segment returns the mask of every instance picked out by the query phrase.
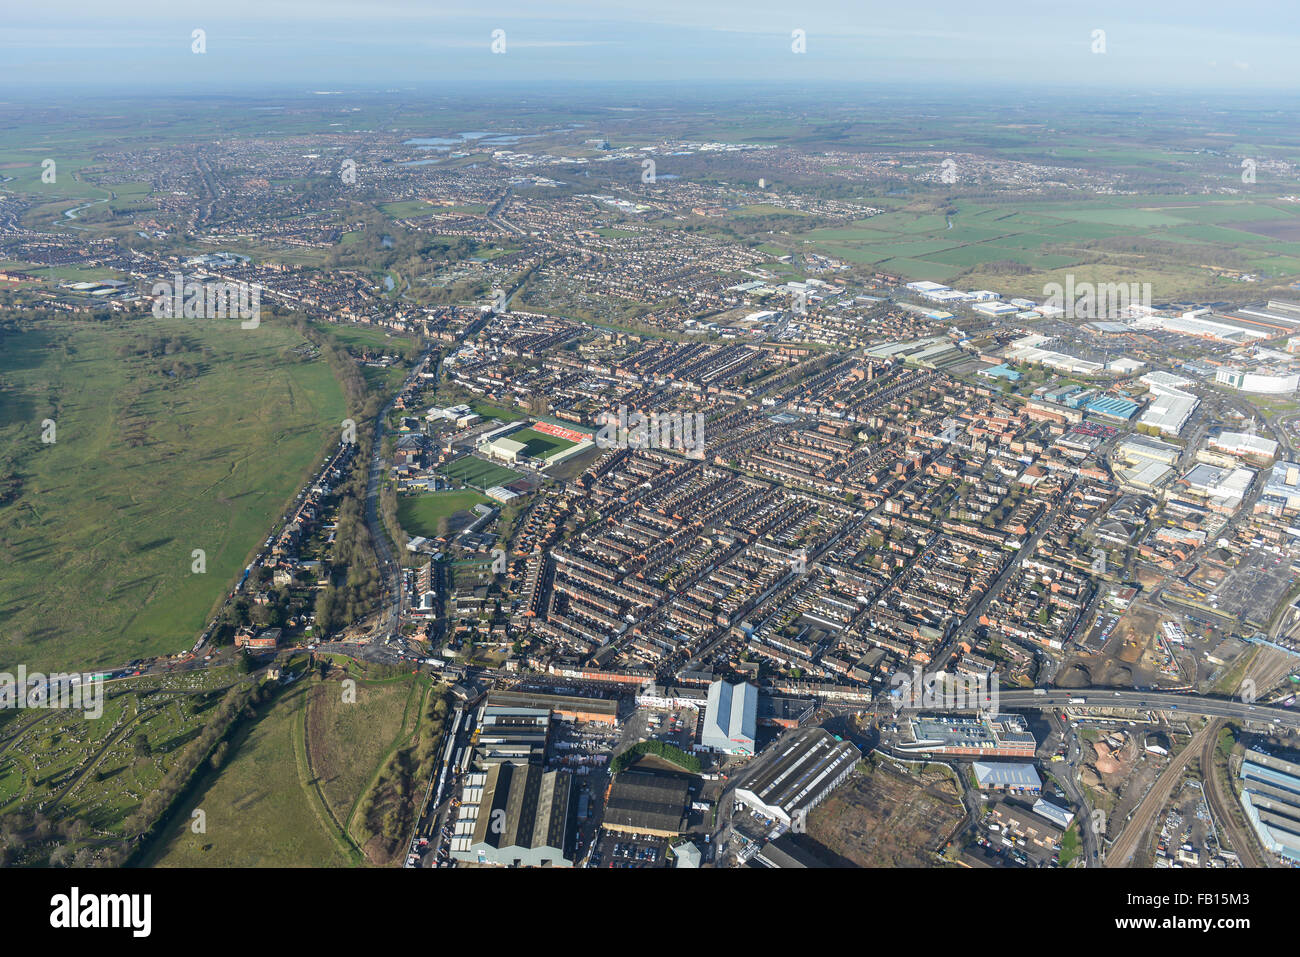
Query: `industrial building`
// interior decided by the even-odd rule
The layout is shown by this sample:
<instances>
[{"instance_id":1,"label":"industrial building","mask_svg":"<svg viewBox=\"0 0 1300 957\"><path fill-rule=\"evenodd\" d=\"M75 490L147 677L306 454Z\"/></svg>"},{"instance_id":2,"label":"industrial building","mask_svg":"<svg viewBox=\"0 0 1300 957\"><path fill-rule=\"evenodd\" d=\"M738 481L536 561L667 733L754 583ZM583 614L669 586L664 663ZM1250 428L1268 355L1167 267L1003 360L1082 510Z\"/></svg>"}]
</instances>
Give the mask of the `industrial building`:
<instances>
[{"instance_id":1,"label":"industrial building","mask_svg":"<svg viewBox=\"0 0 1300 957\"><path fill-rule=\"evenodd\" d=\"M979 789L1030 791L1038 794L1042 785L1041 779L1034 767L1030 764L976 761L971 765Z\"/></svg>"},{"instance_id":2,"label":"industrial building","mask_svg":"<svg viewBox=\"0 0 1300 957\"><path fill-rule=\"evenodd\" d=\"M540 764L544 758L549 731L551 714L550 709L495 705L490 697L482 709L478 723L477 752L480 762L489 766L505 761Z\"/></svg>"},{"instance_id":3,"label":"industrial building","mask_svg":"<svg viewBox=\"0 0 1300 957\"><path fill-rule=\"evenodd\" d=\"M750 866L777 869L789 868L794 869L822 868L827 866L806 850L795 843L789 834L785 834L772 841L767 842L751 860Z\"/></svg>"},{"instance_id":4,"label":"industrial building","mask_svg":"<svg viewBox=\"0 0 1300 957\"><path fill-rule=\"evenodd\" d=\"M545 709L560 719L584 723L591 722L613 726L617 723L618 701L609 699L515 691L494 691L488 696L487 706L518 709Z\"/></svg>"},{"instance_id":5,"label":"industrial building","mask_svg":"<svg viewBox=\"0 0 1300 957\"><path fill-rule=\"evenodd\" d=\"M513 464L517 462L518 458L526 448L526 444L512 439L501 437L487 443L483 448L486 453L490 458Z\"/></svg>"},{"instance_id":6,"label":"industrial building","mask_svg":"<svg viewBox=\"0 0 1300 957\"><path fill-rule=\"evenodd\" d=\"M1176 481L1174 487L1182 497L1189 498L1198 504L1205 504L1216 511L1231 512L1240 507L1254 480L1256 471L1245 468L1222 468L1202 463L1196 465L1183 476Z\"/></svg>"},{"instance_id":7,"label":"industrial building","mask_svg":"<svg viewBox=\"0 0 1300 957\"><path fill-rule=\"evenodd\" d=\"M1148 387L1151 394L1150 403L1139 419L1139 424L1155 428L1164 434L1179 435L1201 402L1195 395L1183 390L1193 381L1158 370L1143 375L1139 381Z\"/></svg>"},{"instance_id":8,"label":"industrial building","mask_svg":"<svg viewBox=\"0 0 1300 957\"><path fill-rule=\"evenodd\" d=\"M1031 808L1034 812L1054 824L1062 831L1068 828L1074 817L1074 813L1072 809L1062 807L1043 798L1039 798Z\"/></svg>"},{"instance_id":9,"label":"industrial building","mask_svg":"<svg viewBox=\"0 0 1300 957\"><path fill-rule=\"evenodd\" d=\"M699 848L694 842L687 840L671 847L676 868L697 869L701 866L703 856Z\"/></svg>"},{"instance_id":10,"label":"industrial building","mask_svg":"<svg viewBox=\"0 0 1300 957\"><path fill-rule=\"evenodd\" d=\"M572 866L575 828L573 777L566 771L545 771L540 765L523 765L506 762L467 776L451 841L451 856L460 862L519 867Z\"/></svg>"},{"instance_id":11,"label":"industrial building","mask_svg":"<svg viewBox=\"0 0 1300 957\"><path fill-rule=\"evenodd\" d=\"M763 817L777 821L788 827L802 818L849 775L862 757L860 750L851 743L839 740L822 728L809 728L786 732L765 754L766 760L757 763L738 784L735 793L735 798Z\"/></svg>"},{"instance_id":12,"label":"industrial building","mask_svg":"<svg viewBox=\"0 0 1300 957\"><path fill-rule=\"evenodd\" d=\"M684 831L686 811L689 798L689 779L676 774L631 768L623 771L615 777L606 806L602 826L611 831L649 837L674 837Z\"/></svg>"},{"instance_id":13,"label":"industrial building","mask_svg":"<svg viewBox=\"0 0 1300 957\"><path fill-rule=\"evenodd\" d=\"M1150 437L1139 434L1135 434L1122 439L1116 446L1116 453L1127 462L1137 465L1145 465L1153 463L1169 466L1177 464L1183 450L1178 446Z\"/></svg>"},{"instance_id":14,"label":"industrial building","mask_svg":"<svg viewBox=\"0 0 1300 957\"><path fill-rule=\"evenodd\" d=\"M1300 764L1278 758L1252 748L1245 753L1240 774L1243 781L1242 802L1247 816L1265 848L1296 863L1300 863Z\"/></svg>"},{"instance_id":15,"label":"industrial building","mask_svg":"<svg viewBox=\"0 0 1300 957\"><path fill-rule=\"evenodd\" d=\"M1060 851L1064 829L1050 823L1018 804L998 799L989 805L989 812L985 820L991 830L995 825L1007 841L1029 852L1034 850L1047 854L1053 854Z\"/></svg>"},{"instance_id":16,"label":"industrial building","mask_svg":"<svg viewBox=\"0 0 1300 957\"><path fill-rule=\"evenodd\" d=\"M757 720L758 725L791 728L798 727L815 713L816 699L766 694L760 693Z\"/></svg>"},{"instance_id":17,"label":"industrial building","mask_svg":"<svg viewBox=\"0 0 1300 957\"><path fill-rule=\"evenodd\" d=\"M1210 438L1208 444L1211 449L1235 456L1270 461L1276 456L1279 445L1277 441L1261 436L1241 432L1223 431L1218 435Z\"/></svg>"},{"instance_id":18,"label":"industrial building","mask_svg":"<svg viewBox=\"0 0 1300 957\"><path fill-rule=\"evenodd\" d=\"M731 754L753 754L755 750L759 689L747 683L732 684L719 680L709 686L701 743L705 747Z\"/></svg>"}]
</instances>

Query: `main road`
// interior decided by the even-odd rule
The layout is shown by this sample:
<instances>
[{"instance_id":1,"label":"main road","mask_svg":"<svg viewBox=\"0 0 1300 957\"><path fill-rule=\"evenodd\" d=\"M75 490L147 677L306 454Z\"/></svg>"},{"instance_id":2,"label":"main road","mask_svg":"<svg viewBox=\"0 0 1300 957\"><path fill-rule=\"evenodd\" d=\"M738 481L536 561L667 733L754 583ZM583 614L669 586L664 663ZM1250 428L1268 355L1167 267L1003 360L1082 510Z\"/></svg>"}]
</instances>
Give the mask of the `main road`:
<instances>
[{"instance_id":1,"label":"main road","mask_svg":"<svg viewBox=\"0 0 1300 957\"><path fill-rule=\"evenodd\" d=\"M1090 689L1048 690L1044 693L1018 689L1000 691L997 702L1000 709L1031 709L1060 708L1070 705L1072 699L1085 698L1084 707L1132 710L1160 710L1216 718L1274 724L1281 728L1300 730L1300 712L1285 707L1248 703L1239 700L1191 694L1153 691Z\"/></svg>"},{"instance_id":2,"label":"main road","mask_svg":"<svg viewBox=\"0 0 1300 957\"><path fill-rule=\"evenodd\" d=\"M384 474L383 448L384 424L398 397L423 369L432 350L430 346L413 365L411 371L398 391L379 412L374 420L372 449L366 496L366 522L385 583L385 588L392 604L387 613L380 617L373 631L375 635L397 635L400 629L404 588L400 564L394 557L388 536L380 519L378 507L379 490Z\"/></svg>"}]
</instances>

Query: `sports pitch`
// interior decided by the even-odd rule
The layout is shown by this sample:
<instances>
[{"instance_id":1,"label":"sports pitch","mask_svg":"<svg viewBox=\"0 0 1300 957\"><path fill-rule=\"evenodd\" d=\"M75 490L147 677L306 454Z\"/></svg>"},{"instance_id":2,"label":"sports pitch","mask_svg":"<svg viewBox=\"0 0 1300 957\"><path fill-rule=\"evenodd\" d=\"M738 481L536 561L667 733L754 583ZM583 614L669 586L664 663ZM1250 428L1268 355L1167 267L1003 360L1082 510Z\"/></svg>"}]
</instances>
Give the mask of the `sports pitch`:
<instances>
[{"instance_id":1,"label":"sports pitch","mask_svg":"<svg viewBox=\"0 0 1300 957\"><path fill-rule=\"evenodd\" d=\"M577 443L555 436L542 433L532 428L525 428L508 436L513 440L525 443L524 454L532 457L548 459L555 455L574 447Z\"/></svg>"},{"instance_id":2,"label":"sports pitch","mask_svg":"<svg viewBox=\"0 0 1300 957\"><path fill-rule=\"evenodd\" d=\"M442 467L437 470L451 478L459 480L468 485L482 489L504 484L520 478L519 472L470 456L466 456Z\"/></svg>"}]
</instances>

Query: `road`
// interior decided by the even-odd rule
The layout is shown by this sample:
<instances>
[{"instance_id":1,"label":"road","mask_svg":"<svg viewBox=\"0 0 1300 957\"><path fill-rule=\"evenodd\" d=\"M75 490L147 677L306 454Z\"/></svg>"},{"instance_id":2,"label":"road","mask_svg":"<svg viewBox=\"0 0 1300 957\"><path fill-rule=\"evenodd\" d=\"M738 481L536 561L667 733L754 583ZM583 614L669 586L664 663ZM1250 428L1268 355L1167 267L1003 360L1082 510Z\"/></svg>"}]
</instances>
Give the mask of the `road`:
<instances>
[{"instance_id":1,"label":"road","mask_svg":"<svg viewBox=\"0 0 1300 957\"><path fill-rule=\"evenodd\" d=\"M1300 712L1282 707L1258 704L1248 704L1239 700L1193 694L1151 691L1118 691L1106 688L1093 689L1049 690L1044 694L1021 690L1002 690L997 699L1001 709L1030 708L1041 710L1048 707L1062 708L1070 704L1070 698L1084 697L1088 707L1136 710L1163 710L1237 721L1274 722L1279 728L1300 729Z\"/></svg>"},{"instance_id":2,"label":"road","mask_svg":"<svg viewBox=\"0 0 1300 957\"><path fill-rule=\"evenodd\" d=\"M378 505L379 491L385 471L383 452L384 424L396 401L396 394L378 413L373 424L373 437L366 495L366 523L385 584L385 594L392 603L386 614L381 615L372 632L372 636L397 635L400 630L404 590L401 565L394 557L389 537L380 519ZM424 368L431 352L431 347L414 363L399 392L404 391Z\"/></svg>"}]
</instances>

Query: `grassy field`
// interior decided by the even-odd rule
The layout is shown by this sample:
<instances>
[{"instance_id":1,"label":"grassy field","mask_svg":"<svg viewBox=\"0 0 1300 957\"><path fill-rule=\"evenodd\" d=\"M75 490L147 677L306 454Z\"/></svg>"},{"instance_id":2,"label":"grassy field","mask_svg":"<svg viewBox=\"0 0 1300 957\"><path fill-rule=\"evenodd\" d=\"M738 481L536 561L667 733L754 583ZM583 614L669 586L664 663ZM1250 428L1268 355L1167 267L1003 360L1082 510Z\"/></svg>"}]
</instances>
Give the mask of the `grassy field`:
<instances>
[{"instance_id":1,"label":"grassy field","mask_svg":"<svg viewBox=\"0 0 1300 957\"><path fill-rule=\"evenodd\" d=\"M99 666L187 648L316 461L336 439L346 404L326 362L291 351L304 343L291 329L265 320L257 330L241 330L238 322L149 318L98 323L46 322L29 332L8 335L0 346L0 472L10 469L21 484L16 498L0 510L0 657L36 668ZM207 571L194 574L194 549L203 550ZM41 441L47 418L55 424L54 443ZM156 345L170 340L175 352Z\"/></svg>"},{"instance_id":2,"label":"grassy field","mask_svg":"<svg viewBox=\"0 0 1300 957\"><path fill-rule=\"evenodd\" d=\"M1292 280L1300 271L1300 208L1277 200L1174 195L1109 197L1077 202L1022 201L998 206L957 200L952 217L930 209L896 210L841 227L818 229L802 235L828 254L905 277L996 288L1014 294L1035 295L1046 281L1060 282L1067 268L1081 281L1125 275L1124 281L1152 282L1155 296L1179 295L1189 288L1231 290L1243 288L1240 282L1216 273L1252 273L1271 280Z\"/></svg>"},{"instance_id":3,"label":"grassy field","mask_svg":"<svg viewBox=\"0 0 1300 957\"><path fill-rule=\"evenodd\" d=\"M484 489L514 481L519 478L519 474L507 468L470 456L466 456L438 469L443 474L472 486Z\"/></svg>"},{"instance_id":4,"label":"grassy field","mask_svg":"<svg viewBox=\"0 0 1300 957\"><path fill-rule=\"evenodd\" d=\"M578 444L559 437L548 435L531 428L527 428L512 434L510 438L525 443L524 454L534 457L546 458L573 447Z\"/></svg>"},{"instance_id":5,"label":"grassy field","mask_svg":"<svg viewBox=\"0 0 1300 957\"><path fill-rule=\"evenodd\" d=\"M398 497L398 519L403 529L412 536L432 537L437 535L439 519L470 509L474 504L491 504L491 500L480 494L468 491L444 491L424 494L404 495Z\"/></svg>"},{"instance_id":6,"label":"grassy field","mask_svg":"<svg viewBox=\"0 0 1300 957\"><path fill-rule=\"evenodd\" d=\"M345 700L342 683L324 682L314 685L307 718L307 742L316 783L334 819L346 825L355 807L369 786L381 760L398 739L413 701L419 702L418 685L407 678L379 681L357 681L355 702Z\"/></svg>"},{"instance_id":7,"label":"grassy field","mask_svg":"<svg viewBox=\"0 0 1300 957\"><path fill-rule=\"evenodd\" d=\"M513 422L525 416L521 410L510 410L481 401L471 401L467 403L473 412L486 419L497 419L503 422Z\"/></svg>"},{"instance_id":8,"label":"grassy field","mask_svg":"<svg viewBox=\"0 0 1300 957\"><path fill-rule=\"evenodd\" d=\"M317 796L312 792L305 754L304 721L306 706L312 686L305 680L278 698L265 715L236 735L220 772L209 771L193 796L187 799L147 863L153 866L255 867L260 866L339 867L354 863L340 834L332 828ZM193 811L202 810L207 820L205 833L192 832Z\"/></svg>"}]
</instances>

